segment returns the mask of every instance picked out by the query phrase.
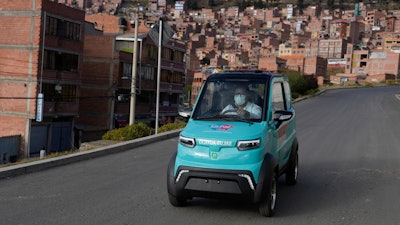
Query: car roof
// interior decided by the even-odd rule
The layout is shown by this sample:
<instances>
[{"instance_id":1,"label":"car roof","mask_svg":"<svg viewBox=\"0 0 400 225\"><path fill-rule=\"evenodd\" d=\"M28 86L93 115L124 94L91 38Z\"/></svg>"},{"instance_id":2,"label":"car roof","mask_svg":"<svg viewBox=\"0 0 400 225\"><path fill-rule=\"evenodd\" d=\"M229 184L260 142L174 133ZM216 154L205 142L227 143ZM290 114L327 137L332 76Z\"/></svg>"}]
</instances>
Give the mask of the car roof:
<instances>
[{"instance_id":1,"label":"car roof","mask_svg":"<svg viewBox=\"0 0 400 225\"><path fill-rule=\"evenodd\" d=\"M237 78L243 76L243 78L249 78L249 76L256 76L253 78L265 78L269 79L273 77L282 77L281 75L269 72L258 70L241 70L237 71L226 71L212 74L208 77L209 79L218 78L232 78L233 76Z\"/></svg>"}]
</instances>

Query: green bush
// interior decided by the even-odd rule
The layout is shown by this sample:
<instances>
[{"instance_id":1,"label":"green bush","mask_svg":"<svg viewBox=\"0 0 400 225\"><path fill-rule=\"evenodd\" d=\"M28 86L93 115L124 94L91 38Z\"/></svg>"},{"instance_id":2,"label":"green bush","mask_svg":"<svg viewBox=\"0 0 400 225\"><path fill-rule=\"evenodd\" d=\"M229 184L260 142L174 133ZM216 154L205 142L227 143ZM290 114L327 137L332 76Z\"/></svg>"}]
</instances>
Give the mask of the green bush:
<instances>
[{"instance_id":1,"label":"green bush","mask_svg":"<svg viewBox=\"0 0 400 225\"><path fill-rule=\"evenodd\" d=\"M159 134L160 133L173 130L180 129L185 127L187 123L183 121L176 123L169 123L162 126L158 129Z\"/></svg>"},{"instance_id":2,"label":"green bush","mask_svg":"<svg viewBox=\"0 0 400 225\"><path fill-rule=\"evenodd\" d=\"M306 95L313 92L318 91L318 85L316 81L313 77L301 75L299 72L293 71L286 71L285 75L288 77L292 92L292 96L294 99L299 96Z\"/></svg>"},{"instance_id":3,"label":"green bush","mask_svg":"<svg viewBox=\"0 0 400 225\"><path fill-rule=\"evenodd\" d=\"M122 141L126 141L131 140L142 137L147 136L154 134L154 131L150 128L144 123L143 122L139 122L122 128L116 129L109 131L103 135L102 139L105 140Z\"/></svg>"}]
</instances>

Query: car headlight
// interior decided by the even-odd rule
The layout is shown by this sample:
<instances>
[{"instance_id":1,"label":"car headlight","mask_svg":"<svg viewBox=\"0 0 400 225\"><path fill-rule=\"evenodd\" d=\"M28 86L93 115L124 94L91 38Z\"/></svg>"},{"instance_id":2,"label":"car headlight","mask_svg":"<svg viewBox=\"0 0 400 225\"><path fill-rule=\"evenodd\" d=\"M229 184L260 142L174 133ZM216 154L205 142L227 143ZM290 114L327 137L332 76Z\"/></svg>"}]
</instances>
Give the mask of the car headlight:
<instances>
[{"instance_id":1,"label":"car headlight","mask_svg":"<svg viewBox=\"0 0 400 225\"><path fill-rule=\"evenodd\" d=\"M180 136L179 139L179 143L180 143L185 146L188 147L193 148L195 145L195 140L194 138L190 138L182 136Z\"/></svg>"},{"instance_id":2,"label":"car headlight","mask_svg":"<svg viewBox=\"0 0 400 225\"><path fill-rule=\"evenodd\" d=\"M260 139L254 139L256 140L252 140L238 141L237 144L237 148L240 150L248 150L258 148L260 145Z\"/></svg>"}]
</instances>

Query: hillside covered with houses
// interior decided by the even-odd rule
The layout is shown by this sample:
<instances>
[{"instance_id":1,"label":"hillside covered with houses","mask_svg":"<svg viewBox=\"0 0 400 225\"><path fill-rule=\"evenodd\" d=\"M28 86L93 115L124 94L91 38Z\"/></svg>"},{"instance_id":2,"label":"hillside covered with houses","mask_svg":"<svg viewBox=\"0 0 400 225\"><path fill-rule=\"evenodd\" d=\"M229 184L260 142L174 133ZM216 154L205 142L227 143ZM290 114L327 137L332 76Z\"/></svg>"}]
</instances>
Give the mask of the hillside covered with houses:
<instances>
[{"instance_id":1,"label":"hillside covered with houses","mask_svg":"<svg viewBox=\"0 0 400 225\"><path fill-rule=\"evenodd\" d=\"M193 104L203 82L210 73L223 70L262 70L278 73L295 72L300 75L316 81L318 85L354 83L377 83L398 79L400 71L400 9L390 1L391 8L383 8L370 1L361 1L345 7L326 7L322 4L297 5L293 3L274 5L230 5L226 7L203 7L196 9L187 6L194 1L172 1L160 0L138 1L107 0L43 0L34 6L22 0L8 2L1 7L0 25L14 35L0 34L0 54L7 57L0 57L0 125L0 136L18 136L22 139L18 154L27 157L34 155L44 148L49 152L55 152L78 148L80 142L96 139L107 131L127 125L134 104L134 121L143 121L154 127L157 105L159 109L159 123L163 124L174 121L178 116L178 109L183 104ZM158 64L158 43L152 39L150 34L161 19L173 35L162 46L160 68ZM11 122L16 125L11 128L7 125Z\"/></svg>"}]
</instances>

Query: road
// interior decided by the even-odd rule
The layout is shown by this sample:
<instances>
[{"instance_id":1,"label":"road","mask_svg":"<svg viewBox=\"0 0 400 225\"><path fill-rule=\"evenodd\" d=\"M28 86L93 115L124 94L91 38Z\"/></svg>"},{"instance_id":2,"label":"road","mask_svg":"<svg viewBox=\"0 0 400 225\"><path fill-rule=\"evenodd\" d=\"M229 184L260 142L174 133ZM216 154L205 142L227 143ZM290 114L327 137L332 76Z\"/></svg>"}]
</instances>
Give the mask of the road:
<instances>
[{"instance_id":1,"label":"road","mask_svg":"<svg viewBox=\"0 0 400 225\"><path fill-rule=\"evenodd\" d=\"M377 87L356 89L332 90L315 97L307 99L295 104L297 115L297 129L300 146L299 155L300 159L299 180L297 186L287 186L283 178L279 180L278 191L277 213L271 218L260 217L256 206L240 202L199 199L190 202L188 206L181 208L174 208L169 204L166 189L166 169L170 157L175 150L177 138L157 142L128 151L50 169L43 171L0 180L0 224L36 224L40 225L103 224L130 224L141 225L164 224L223 225L266 224L327 225L348 224L355 225L400 224L400 122L400 102L394 95L400 92L400 87Z\"/></svg>"}]
</instances>

